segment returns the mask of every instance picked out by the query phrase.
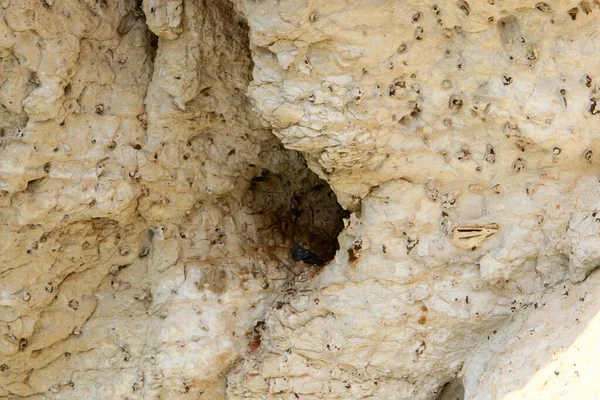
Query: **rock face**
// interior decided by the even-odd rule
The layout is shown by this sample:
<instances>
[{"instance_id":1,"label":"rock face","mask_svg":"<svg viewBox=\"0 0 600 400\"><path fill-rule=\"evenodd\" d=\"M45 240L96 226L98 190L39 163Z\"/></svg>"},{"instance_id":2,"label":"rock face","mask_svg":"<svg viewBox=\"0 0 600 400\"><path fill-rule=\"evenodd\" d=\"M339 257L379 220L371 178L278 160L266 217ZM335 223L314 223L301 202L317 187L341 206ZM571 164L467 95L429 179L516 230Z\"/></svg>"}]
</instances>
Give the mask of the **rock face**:
<instances>
[{"instance_id":1,"label":"rock face","mask_svg":"<svg viewBox=\"0 0 600 400\"><path fill-rule=\"evenodd\" d=\"M146 25L142 8L134 1L41 2L3 2L0 20L2 61L2 134L1 177L3 226L1 232L0 307L0 397L62 398L67 399L164 398L217 398L225 382L223 374L237 358L261 344L253 329L286 281L309 267L288 258L292 242L302 243L330 260L335 251L344 213L328 186L310 171L299 153L286 150L252 113L245 93L250 79L251 64L247 27L229 2L188 3L178 25L172 16L161 26L163 8L170 15L171 3L158 6Z\"/></svg>"},{"instance_id":2,"label":"rock face","mask_svg":"<svg viewBox=\"0 0 600 400\"><path fill-rule=\"evenodd\" d=\"M0 397L45 399L363 399L466 399L599 397L594 374L598 274L589 275L600 263L600 144L596 131L600 93L596 30L600 9L598 2L476 1L398 2L392 1L304 0L0 0L0 238ZM318 267L290 255L293 242L315 253L326 264Z\"/></svg>"}]
</instances>

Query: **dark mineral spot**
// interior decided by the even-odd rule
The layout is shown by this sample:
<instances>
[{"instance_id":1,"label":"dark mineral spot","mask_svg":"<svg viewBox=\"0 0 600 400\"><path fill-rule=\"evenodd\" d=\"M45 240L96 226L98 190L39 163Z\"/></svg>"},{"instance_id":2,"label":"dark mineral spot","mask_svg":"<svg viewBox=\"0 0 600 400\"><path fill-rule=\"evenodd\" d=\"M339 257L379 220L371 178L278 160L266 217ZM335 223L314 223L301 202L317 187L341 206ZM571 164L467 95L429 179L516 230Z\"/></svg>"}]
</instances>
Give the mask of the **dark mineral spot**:
<instances>
[{"instance_id":1,"label":"dark mineral spot","mask_svg":"<svg viewBox=\"0 0 600 400\"><path fill-rule=\"evenodd\" d=\"M320 265L324 262L313 252L300 246L298 243L293 243L291 251L291 256L293 260L298 261L302 261L308 264L315 265Z\"/></svg>"}]
</instances>

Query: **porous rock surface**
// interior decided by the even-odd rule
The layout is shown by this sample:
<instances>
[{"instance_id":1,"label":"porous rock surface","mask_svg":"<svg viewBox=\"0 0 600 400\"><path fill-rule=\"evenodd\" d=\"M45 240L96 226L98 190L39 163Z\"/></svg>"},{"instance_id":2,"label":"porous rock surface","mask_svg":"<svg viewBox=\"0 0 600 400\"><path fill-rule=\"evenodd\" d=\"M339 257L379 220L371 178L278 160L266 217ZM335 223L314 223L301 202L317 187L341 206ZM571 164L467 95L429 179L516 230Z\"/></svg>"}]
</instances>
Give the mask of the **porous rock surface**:
<instances>
[{"instance_id":1,"label":"porous rock surface","mask_svg":"<svg viewBox=\"0 0 600 400\"><path fill-rule=\"evenodd\" d=\"M0 397L44 399L405 399L596 398L600 389L595 379L598 295L596 267L600 264L600 214L599 137L600 64L596 49L600 6L598 2L319 0L0 0L0 216ZM296 241L330 262L318 268L290 259L289 248Z\"/></svg>"},{"instance_id":2,"label":"porous rock surface","mask_svg":"<svg viewBox=\"0 0 600 400\"><path fill-rule=\"evenodd\" d=\"M278 140L256 120L245 94L251 71L247 27L229 2L186 4L185 27L176 38L156 29L158 37L150 32L141 5L133 1L48 1L2 2L0 23L2 55L2 208L0 292L1 296L0 397L85 399L150 398L213 398L223 391L224 373L238 357L257 346L253 329L284 283L306 268L287 257L292 240L300 242L332 257L343 214L330 189L307 168L300 153L284 150Z\"/></svg>"}]
</instances>

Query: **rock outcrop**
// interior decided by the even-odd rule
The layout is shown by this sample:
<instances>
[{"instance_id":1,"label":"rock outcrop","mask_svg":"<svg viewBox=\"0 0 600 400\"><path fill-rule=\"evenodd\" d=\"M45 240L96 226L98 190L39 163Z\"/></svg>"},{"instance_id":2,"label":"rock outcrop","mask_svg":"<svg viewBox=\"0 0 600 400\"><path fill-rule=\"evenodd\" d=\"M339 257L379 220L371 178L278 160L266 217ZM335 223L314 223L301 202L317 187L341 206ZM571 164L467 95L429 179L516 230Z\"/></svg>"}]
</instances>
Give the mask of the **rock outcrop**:
<instances>
[{"instance_id":1,"label":"rock outcrop","mask_svg":"<svg viewBox=\"0 0 600 400\"><path fill-rule=\"evenodd\" d=\"M600 263L600 150L597 131L600 72L595 47L599 2L478 1L238 0L0 0L0 329L0 397L43 399L438 399L597 398L600 390L594 378L598 274L592 272ZM311 263L289 254L294 243L311 252Z\"/></svg>"}]
</instances>

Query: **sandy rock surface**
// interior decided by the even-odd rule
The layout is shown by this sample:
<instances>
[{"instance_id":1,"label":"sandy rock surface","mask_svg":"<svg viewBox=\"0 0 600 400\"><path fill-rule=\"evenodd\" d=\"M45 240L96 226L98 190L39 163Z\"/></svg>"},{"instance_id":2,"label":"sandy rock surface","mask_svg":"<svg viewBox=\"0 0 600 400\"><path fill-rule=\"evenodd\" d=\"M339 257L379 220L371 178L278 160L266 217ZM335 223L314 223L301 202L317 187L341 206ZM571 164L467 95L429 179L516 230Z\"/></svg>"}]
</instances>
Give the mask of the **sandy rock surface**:
<instances>
[{"instance_id":1,"label":"sandy rock surface","mask_svg":"<svg viewBox=\"0 0 600 400\"><path fill-rule=\"evenodd\" d=\"M320 0L0 0L0 398L65 399L594 399L600 396L596 375L598 361L598 274L592 271L600 264L600 135L600 57L597 53L599 2ZM325 263L319 266L291 259L292 242L314 251Z\"/></svg>"}]
</instances>

